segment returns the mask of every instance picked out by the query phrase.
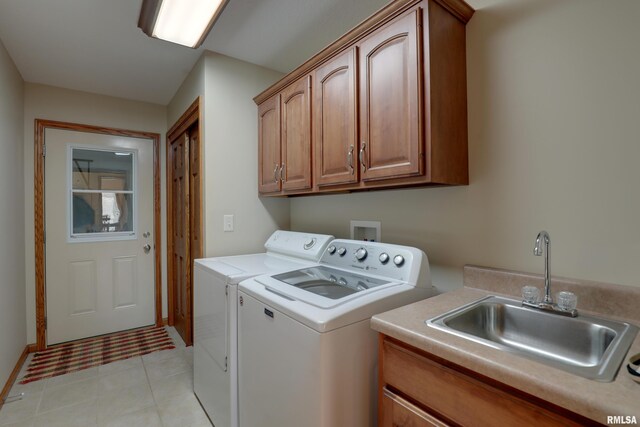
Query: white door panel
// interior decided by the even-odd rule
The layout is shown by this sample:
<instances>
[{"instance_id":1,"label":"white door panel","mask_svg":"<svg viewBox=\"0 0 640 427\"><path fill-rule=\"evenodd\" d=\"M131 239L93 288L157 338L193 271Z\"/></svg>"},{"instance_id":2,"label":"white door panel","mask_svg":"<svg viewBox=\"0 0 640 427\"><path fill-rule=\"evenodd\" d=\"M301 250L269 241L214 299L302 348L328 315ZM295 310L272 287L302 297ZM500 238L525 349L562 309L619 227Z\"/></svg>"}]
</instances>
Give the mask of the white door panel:
<instances>
[{"instance_id":1,"label":"white door panel","mask_svg":"<svg viewBox=\"0 0 640 427\"><path fill-rule=\"evenodd\" d=\"M153 324L155 319L154 259L154 236L144 237L143 233L153 231L153 143L144 139L96 134L57 129L47 129L45 135L46 150L45 165L45 236L47 345ZM120 165L133 165L131 169L122 170ZM143 250L147 243L152 249L147 253Z\"/></svg>"}]
</instances>

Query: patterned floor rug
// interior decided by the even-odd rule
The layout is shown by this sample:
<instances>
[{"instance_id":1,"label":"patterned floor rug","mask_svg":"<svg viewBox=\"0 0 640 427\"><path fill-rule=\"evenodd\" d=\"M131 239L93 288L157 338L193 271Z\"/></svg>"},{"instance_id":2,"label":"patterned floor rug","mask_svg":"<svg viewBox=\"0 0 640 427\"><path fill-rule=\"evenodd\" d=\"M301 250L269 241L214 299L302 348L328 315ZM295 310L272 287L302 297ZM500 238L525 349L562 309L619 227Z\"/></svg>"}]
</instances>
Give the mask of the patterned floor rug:
<instances>
[{"instance_id":1,"label":"patterned floor rug","mask_svg":"<svg viewBox=\"0 0 640 427\"><path fill-rule=\"evenodd\" d=\"M42 379L61 375L105 364L162 350L173 349L175 345L164 327L151 327L80 340L53 346L43 351L35 353L24 376L20 379L20 384L25 384Z\"/></svg>"}]
</instances>

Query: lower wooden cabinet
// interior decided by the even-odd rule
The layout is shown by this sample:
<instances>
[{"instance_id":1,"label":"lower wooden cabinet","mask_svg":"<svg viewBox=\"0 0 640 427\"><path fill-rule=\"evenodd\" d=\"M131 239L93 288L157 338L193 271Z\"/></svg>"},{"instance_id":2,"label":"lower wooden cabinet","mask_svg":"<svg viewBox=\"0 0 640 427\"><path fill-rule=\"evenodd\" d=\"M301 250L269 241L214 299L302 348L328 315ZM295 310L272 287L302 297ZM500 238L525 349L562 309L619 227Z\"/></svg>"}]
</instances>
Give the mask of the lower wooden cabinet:
<instances>
[{"instance_id":1,"label":"lower wooden cabinet","mask_svg":"<svg viewBox=\"0 0 640 427\"><path fill-rule=\"evenodd\" d=\"M443 422L397 395L385 388L383 389L382 404L381 402L383 417L379 426L410 427L445 427L449 425Z\"/></svg>"},{"instance_id":2,"label":"lower wooden cabinet","mask_svg":"<svg viewBox=\"0 0 640 427\"><path fill-rule=\"evenodd\" d=\"M381 334L380 341L379 427L411 427L455 425L480 427L485 426L570 426L601 425L594 421L497 382L441 359Z\"/></svg>"}]
</instances>

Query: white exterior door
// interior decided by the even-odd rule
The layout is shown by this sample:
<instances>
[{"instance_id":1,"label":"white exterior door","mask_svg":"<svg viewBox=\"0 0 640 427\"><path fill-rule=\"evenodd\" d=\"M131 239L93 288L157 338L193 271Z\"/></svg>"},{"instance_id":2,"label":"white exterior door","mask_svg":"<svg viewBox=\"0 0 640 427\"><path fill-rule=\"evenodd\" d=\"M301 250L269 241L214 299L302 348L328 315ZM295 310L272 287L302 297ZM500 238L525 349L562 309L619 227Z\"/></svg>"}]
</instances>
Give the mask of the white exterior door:
<instances>
[{"instance_id":1,"label":"white exterior door","mask_svg":"<svg viewBox=\"0 0 640 427\"><path fill-rule=\"evenodd\" d=\"M155 319L154 258L153 213L153 145L150 140L56 129L45 129L46 154L45 161L45 237L47 345L154 324Z\"/></svg>"}]
</instances>

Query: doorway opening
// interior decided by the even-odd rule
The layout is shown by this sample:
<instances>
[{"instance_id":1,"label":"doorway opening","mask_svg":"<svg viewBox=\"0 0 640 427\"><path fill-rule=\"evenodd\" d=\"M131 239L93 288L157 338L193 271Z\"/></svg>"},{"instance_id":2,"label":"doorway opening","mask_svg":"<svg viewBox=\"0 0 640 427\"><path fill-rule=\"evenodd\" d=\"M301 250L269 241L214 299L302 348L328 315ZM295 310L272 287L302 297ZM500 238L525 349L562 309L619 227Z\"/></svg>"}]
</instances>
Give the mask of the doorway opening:
<instances>
[{"instance_id":1,"label":"doorway opening","mask_svg":"<svg viewBox=\"0 0 640 427\"><path fill-rule=\"evenodd\" d=\"M168 325L174 326L187 346L193 344L193 260L202 257L203 251L202 228L202 207L201 140L200 97L198 97L172 127L167 134L167 152L166 156L167 166L167 284L168 306Z\"/></svg>"},{"instance_id":2,"label":"doorway opening","mask_svg":"<svg viewBox=\"0 0 640 427\"><path fill-rule=\"evenodd\" d=\"M36 350L43 350L52 342L62 342L151 324L162 325L160 234L160 134L46 120L35 119L34 210L36 290ZM66 257L56 262L51 261L56 255ZM51 328L55 319L57 329L54 335ZM73 328L74 332L67 336L67 330Z\"/></svg>"}]
</instances>

